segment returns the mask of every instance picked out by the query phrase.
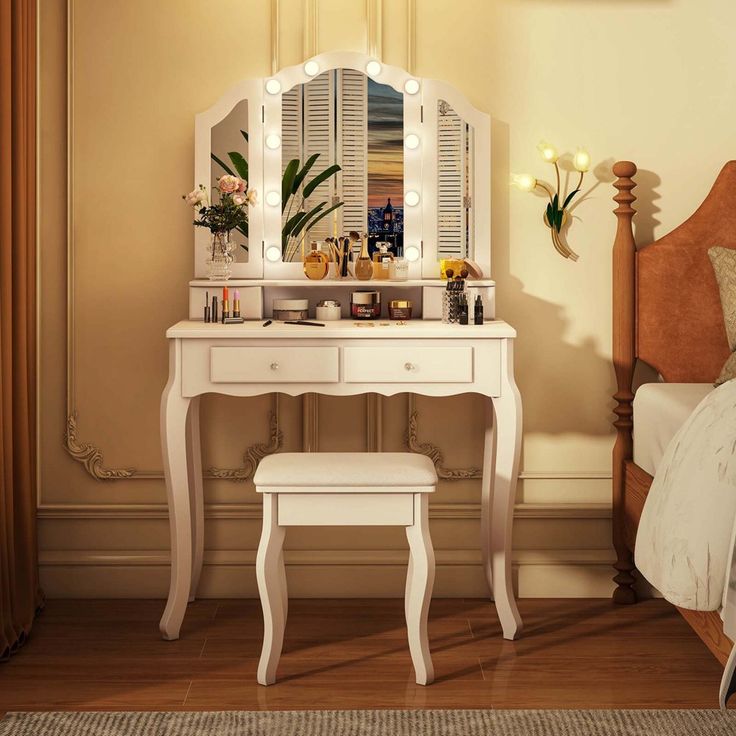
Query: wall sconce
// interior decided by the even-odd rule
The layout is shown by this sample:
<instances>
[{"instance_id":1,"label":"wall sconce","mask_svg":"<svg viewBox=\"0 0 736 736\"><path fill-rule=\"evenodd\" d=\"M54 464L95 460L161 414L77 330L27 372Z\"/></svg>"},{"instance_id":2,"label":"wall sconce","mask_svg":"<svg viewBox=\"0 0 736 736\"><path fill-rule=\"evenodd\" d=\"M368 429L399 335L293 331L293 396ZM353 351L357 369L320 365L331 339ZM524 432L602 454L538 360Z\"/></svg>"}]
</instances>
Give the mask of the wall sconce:
<instances>
[{"instance_id":1,"label":"wall sconce","mask_svg":"<svg viewBox=\"0 0 736 736\"><path fill-rule=\"evenodd\" d=\"M562 227L568 220L568 207L574 198L580 191L584 175L589 170L591 161L590 156L585 149L579 147L573 158L574 169L580 174L576 187L569 193L561 204L562 196L560 180L560 171L558 163L559 155L556 148L543 140L537 147L544 161L554 165L557 187L555 192L547 183L539 181L529 174L512 175L511 184L521 191L530 192L540 188L547 192L549 199L544 215L544 223L550 230L552 241L555 248L563 257L576 261L579 257L563 240L560 235Z\"/></svg>"}]
</instances>

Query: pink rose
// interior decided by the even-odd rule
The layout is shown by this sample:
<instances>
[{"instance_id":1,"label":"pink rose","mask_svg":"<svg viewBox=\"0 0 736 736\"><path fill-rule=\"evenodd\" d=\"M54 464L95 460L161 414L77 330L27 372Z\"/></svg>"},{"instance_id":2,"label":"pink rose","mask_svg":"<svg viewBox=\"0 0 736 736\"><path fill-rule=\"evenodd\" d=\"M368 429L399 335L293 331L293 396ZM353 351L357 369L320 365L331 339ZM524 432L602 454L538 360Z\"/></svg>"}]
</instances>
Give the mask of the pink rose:
<instances>
[{"instance_id":1,"label":"pink rose","mask_svg":"<svg viewBox=\"0 0 736 736\"><path fill-rule=\"evenodd\" d=\"M238 193L239 192L245 192L247 188L247 182L241 179L239 179Z\"/></svg>"},{"instance_id":2,"label":"pink rose","mask_svg":"<svg viewBox=\"0 0 736 736\"><path fill-rule=\"evenodd\" d=\"M241 178L231 175L224 175L218 179L218 188L221 193L227 194L231 194L238 191L241 182Z\"/></svg>"},{"instance_id":3,"label":"pink rose","mask_svg":"<svg viewBox=\"0 0 736 736\"><path fill-rule=\"evenodd\" d=\"M239 193L235 193L232 197L232 201L235 205L240 206L245 204L247 200L247 197Z\"/></svg>"},{"instance_id":4,"label":"pink rose","mask_svg":"<svg viewBox=\"0 0 736 736\"><path fill-rule=\"evenodd\" d=\"M201 204L206 204L207 198L206 191L201 187L194 190L185 196L184 198L187 204L193 207L195 207Z\"/></svg>"}]
</instances>

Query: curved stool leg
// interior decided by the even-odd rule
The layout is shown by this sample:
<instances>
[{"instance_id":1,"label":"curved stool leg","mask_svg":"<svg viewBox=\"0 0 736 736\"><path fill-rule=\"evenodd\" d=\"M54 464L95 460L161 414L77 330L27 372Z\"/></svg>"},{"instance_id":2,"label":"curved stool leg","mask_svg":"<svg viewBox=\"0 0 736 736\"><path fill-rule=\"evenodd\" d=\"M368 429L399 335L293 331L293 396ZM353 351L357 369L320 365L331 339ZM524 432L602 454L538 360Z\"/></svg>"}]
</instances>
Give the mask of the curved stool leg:
<instances>
[{"instance_id":1,"label":"curved stool leg","mask_svg":"<svg viewBox=\"0 0 736 736\"><path fill-rule=\"evenodd\" d=\"M257 680L262 685L273 685L276 680L276 672L282 649L286 618L285 601L286 596L282 549L285 531L277 522L277 494L263 494L263 527L257 555L256 566L258 588L264 616L264 634L262 650L257 672Z\"/></svg>"},{"instance_id":2,"label":"curved stool leg","mask_svg":"<svg viewBox=\"0 0 736 736\"><path fill-rule=\"evenodd\" d=\"M406 528L411 557L407 579L407 596L405 607L410 651L416 675L416 684L425 685L431 684L435 677L428 642L428 615L435 574L435 559L428 526L428 501L427 494L417 492L414 496L414 525Z\"/></svg>"}]
</instances>

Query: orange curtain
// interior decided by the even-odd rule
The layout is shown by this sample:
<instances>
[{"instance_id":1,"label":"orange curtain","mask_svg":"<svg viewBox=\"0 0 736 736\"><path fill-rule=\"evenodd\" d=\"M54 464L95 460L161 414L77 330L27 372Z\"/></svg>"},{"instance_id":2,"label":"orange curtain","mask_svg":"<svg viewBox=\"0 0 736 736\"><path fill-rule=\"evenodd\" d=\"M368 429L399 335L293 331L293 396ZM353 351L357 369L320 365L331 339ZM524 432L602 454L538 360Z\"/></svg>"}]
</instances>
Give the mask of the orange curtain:
<instances>
[{"instance_id":1,"label":"orange curtain","mask_svg":"<svg viewBox=\"0 0 736 736\"><path fill-rule=\"evenodd\" d=\"M38 584L35 508L36 318L35 312L36 168L35 132L36 118L36 0L0 0L0 439L2 451L0 458L0 659L7 658L25 642L42 599Z\"/></svg>"}]
</instances>

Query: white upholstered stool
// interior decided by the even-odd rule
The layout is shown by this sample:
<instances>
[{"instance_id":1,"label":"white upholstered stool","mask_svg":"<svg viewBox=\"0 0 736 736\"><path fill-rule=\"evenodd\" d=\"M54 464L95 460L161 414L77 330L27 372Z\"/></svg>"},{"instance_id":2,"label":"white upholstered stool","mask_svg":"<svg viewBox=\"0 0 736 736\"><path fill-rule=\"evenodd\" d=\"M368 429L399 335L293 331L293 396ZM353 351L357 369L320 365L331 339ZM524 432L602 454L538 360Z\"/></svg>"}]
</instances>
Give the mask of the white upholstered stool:
<instances>
[{"instance_id":1,"label":"white upholstered stool","mask_svg":"<svg viewBox=\"0 0 736 736\"><path fill-rule=\"evenodd\" d=\"M264 641L257 674L258 682L263 685L273 685L282 648L288 603L282 545L287 526L391 525L406 527L410 551L405 592L405 611L410 651L418 685L429 685L434 678L427 633L428 614L434 579L435 563L428 524L428 494L435 490L437 477L433 463L426 456L410 453L283 453L268 456L262 460L254 476L257 491L263 494L263 528L256 561L257 582L264 615Z\"/></svg>"}]
</instances>

